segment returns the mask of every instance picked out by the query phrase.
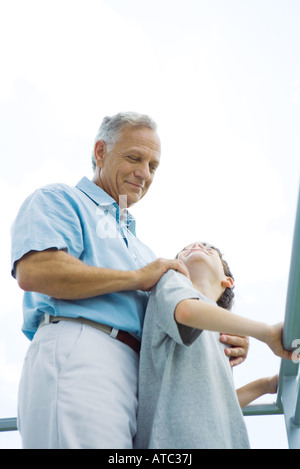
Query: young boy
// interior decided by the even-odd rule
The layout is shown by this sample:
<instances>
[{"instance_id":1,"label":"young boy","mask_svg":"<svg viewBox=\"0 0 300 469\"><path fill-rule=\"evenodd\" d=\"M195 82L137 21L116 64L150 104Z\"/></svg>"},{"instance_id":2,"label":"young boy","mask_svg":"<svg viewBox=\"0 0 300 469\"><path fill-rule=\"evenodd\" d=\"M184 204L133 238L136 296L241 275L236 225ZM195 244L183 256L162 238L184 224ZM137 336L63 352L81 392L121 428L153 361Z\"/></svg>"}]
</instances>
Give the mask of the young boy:
<instances>
[{"instance_id":1,"label":"young boy","mask_svg":"<svg viewBox=\"0 0 300 469\"><path fill-rule=\"evenodd\" d=\"M152 290L145 317L140 358L139 401L137 433L134 444L135 448L206 448L249 448L249 442L241 407L263 394L276 392L277 384L277 377L262 379L249 384L236 392L233 383L232 371L219 338L219 333L251 336L266 343L275 354L286 359L291 359L291 353L284 350L281 343L282 324L272 326L244 318L230 312L233 300L234 281L228 265L223 259L220 251L209 245L201 243L194 243L181 251L177 256L188 268L190 279L181 274L170 269Z\"/></svg>"}]
</instances>

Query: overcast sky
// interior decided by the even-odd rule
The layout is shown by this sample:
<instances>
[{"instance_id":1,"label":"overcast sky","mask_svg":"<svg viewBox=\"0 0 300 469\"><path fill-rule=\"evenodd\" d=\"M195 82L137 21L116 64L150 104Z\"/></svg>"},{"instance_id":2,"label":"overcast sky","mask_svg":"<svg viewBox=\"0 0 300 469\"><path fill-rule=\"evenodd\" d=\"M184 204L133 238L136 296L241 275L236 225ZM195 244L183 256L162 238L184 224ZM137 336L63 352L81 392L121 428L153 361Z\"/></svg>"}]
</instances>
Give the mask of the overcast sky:
<instances>
[{"instance_id":1,"label":"overcast sky","mask_svg":"<svg viewBox=\"0 0 300 469\"><path fill-rule=\"evenodd\" d=\"M50 0L0 0L0 143L1 165L0 181L2 261L0 267L2 306L0 310L0 418L16 416L17 389L24 357L29 343L20 331L22 320L22 293L10 275L10 227L24 198L36 188L48 183L63 182L73 185L83 176L92 177L90 158L94 138L104 115L131 110L150 114L157 122L162 144L161 164L148 195L130 211L137 217L137 235L161 257L172 257L185 245L196 240L205 240L219 247L228 261L236 279L236 313L271 323L283 320L300 173L299 131L300 119L300 0ZM277 374L280 361L263 345L252 339L247 361L233 371L237 387L259 377ZM283 448L287 446L283 416L246 418L252 447ZM21 446L18 433L0 433L0 448ZM273 396L264 398L264 402L275 401Z\"/></svg>"}]
</instances>

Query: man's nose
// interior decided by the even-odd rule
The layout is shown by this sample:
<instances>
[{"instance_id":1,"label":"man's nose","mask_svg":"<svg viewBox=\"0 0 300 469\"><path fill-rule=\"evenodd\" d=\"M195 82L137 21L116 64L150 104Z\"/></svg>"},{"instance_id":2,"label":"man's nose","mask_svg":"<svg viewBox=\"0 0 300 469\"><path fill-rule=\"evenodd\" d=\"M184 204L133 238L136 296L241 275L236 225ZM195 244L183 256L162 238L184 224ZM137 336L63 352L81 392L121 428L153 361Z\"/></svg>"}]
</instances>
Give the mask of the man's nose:
<instances>
[{"instance_id":1,"label":"man's nose","mask_svg":"<svg viewBox=\"0 0 300 469\"><path fill-rule=\"evenodd\" d=\"M151 175L150 169L148 163L142 163L144 164L140 164L138 168L136 168L134 173L136 177L138 177L145 181L147 181L150 179Z\"/></svg>"}]
</instances>

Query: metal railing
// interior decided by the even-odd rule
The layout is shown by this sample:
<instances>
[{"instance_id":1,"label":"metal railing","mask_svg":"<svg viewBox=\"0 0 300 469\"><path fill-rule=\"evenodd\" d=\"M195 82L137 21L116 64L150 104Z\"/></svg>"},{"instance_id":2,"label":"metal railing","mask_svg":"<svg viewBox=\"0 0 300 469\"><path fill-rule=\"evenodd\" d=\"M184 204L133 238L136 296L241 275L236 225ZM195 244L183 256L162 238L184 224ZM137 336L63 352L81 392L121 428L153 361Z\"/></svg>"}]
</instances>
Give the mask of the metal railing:
<instances>
[{"instance_id":1,"label":"metal railing","mask_svg":"<svg viewBox=\"0 0 300 469\"><path fill-rule=\"evenodd\" d=\"M261 415L284 414L289 448L293 449L300 448L300 392L299 364L295 360L289 361L282 359L279 374L279 383L276 402L274 404L258 405L249 405L243 409L244 415ZM283 344L285 349L300 353L300 189L299 191L291 258L288 286L286 305L283 336Z\"/></svg>"},{"instance_id":2,"label":"metal railing","mask_svg":"<svg viewBox=\"0 0 300 469\"><path fill-rule=\"evenodd\" d=\"M249 405L244 408L243 412L245 416L284 414L289 448L293 449L300 448L300 389L299 364L294 361L289 361L281 359L279 375L279 383L276 402L272 404ZM299 191L298 202L295 225L291 258L284 324L283 341L283 345L287 350L300 352L300 189ZM0 431L10 431L17 430L17 418L0 419Z\"/></svg>"},{"instance_id":3,"label":"metal railing","mask_svg":"<svg viewBox=\"0 0 300 469\"><path fill-rule=\"evenodd\" d=\"M299 354L300 336L300 190L299 192L298 201L291 259L287 296L283 337L283 345L288 350L296 350ZM281 406L284 414L289 447L292 448L300 448L300 403L299 380L299 363L292 361L281 360L280 375L280 382L277 399L277 405Z\"/></svg>"},{"instance_id":4,"label":"metal railing","mask_svg":"<svg viewBox=\"0 0 300 469\"><path fill-rule=\"evenodd\" d=\"M0 419L0 431L13 431L17 430L17 418L2 418L4 419Z\"/></svg>"}]
</instances>

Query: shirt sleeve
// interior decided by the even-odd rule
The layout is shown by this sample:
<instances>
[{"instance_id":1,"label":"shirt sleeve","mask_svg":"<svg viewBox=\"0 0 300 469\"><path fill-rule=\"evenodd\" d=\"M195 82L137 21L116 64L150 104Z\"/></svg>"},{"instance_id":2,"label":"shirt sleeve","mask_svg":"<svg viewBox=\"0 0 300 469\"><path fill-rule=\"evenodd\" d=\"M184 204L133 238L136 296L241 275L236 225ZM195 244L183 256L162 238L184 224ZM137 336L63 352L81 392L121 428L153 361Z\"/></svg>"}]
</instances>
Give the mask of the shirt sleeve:
<instances>
[{"instance_id":1,"label":"shirt sleeve","mask_svg":"<svg viewBox=\"0 0 300 469\"><path fill-rule=\"evenodd\" d=\"M81 223L75 207L69 194L64 193L62 189L58 190L53 189L41 188L36 191L26 199L21 207L12 227L11 232L12 247L11 252L11 272L13 277L15 277L15 263L27 253L31 251L42 251L50 248L54 248L65 251L78 258L83 251L83 241Z\"/></svg>"},{"instance_id":2,"label":"shirt sleeve","mask_svg":"<svg viewBox=\"0 0 300 469\"><path fill-rule=\"evenodd\" d=\"M174 316L175 309L178 303L185 299L205 299L193 286L190 280L182 274L174 270L170 270L165 274L163 275L151 293L152 301L155 305L157 325L160 328L174 340L180 344L186 345L190 345L198 338L202 331L194 328L177 323Z\"/></svg>"}]
</instances>

